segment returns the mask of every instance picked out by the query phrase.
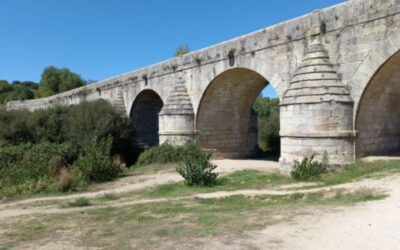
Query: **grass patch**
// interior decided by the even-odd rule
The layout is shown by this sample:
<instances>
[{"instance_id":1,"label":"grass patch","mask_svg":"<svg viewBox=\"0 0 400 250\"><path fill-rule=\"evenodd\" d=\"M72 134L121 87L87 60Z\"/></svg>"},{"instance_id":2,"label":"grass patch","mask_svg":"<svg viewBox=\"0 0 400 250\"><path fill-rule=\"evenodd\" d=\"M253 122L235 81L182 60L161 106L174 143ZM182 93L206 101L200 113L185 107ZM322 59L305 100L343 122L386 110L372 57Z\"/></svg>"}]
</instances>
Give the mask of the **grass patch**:
<instances>
[{"instance_id":1,"label":"grass patch","mask_svg":"<svg viewBox=\"0 0 400 250\"><path fill-rule=\"evenodd\" d=\"M328 194L323 192L304 194L297 193L289 195L248 197L242 196L233 196L220 199L179 200L174 201L142 204L124 207L91 209L83 212L52 215L41 215L41 218L20 220L8 224L0 234L0 238L5 237L9 240L2 245L17 246L23 242L38 240L60 238L67 232L75 232L79 227L79 240L75 241L78 246L123 249L133 247L150 249L159 246L160 240L165 240L178 248L199 247L202 238L215 237L237 237L246 231L262 229L269 225L288 220L295 216L307 213L308 207L315 206L350 205L355 203L384 198L386 196L371 189L361 189L350 193L340 190L335 190ZM195 237L198 241L189 241Z\"/></svg>"},{"instance_id":2,"label":"grass patch","mask_svg":"<svg viewBox=\"0 0 400 250\"><path fill-rule=\"evenodd\" d=\"M74 207L84 207L92 205L89 199L83 197L76 199L77 200L67 202L64 206L62 206L63 208Z\"/></svg>"},{"instance_id":3,"label":"grass patch","mask_svg":"<svg viewBox=\"0 0 400 250\"><path fill-rule=\"evenodd\" d=\"M188 187L183 181L160 185L149 190L143 193L145 196L156 197L169 197L188 196L200 193L206 193L220 191L228 191L244 189L261 189L273 185L293 183L292 178L285 177L276 173L269 173L253 170L240 170L226 176L217 178L215 185L210 187L202 186L194 186Z\"/></svg>"},{"instance_id":4,"label":"grass patch","mask_svg":"<svg viewBox=\"0 0 400 250\"><path fill-rule=\"evenodd\" d=\"M123 176L140 175L155 174L161 172L168 172L175 171L176 168L176 164L149 164L151 165L143 166L135 165L129 168L122 174Z\"/></svg>"},{"instance_id":5,"label":"grass patch","mask_svg":"<svg viewBox=\"0 0 400 250\"><path fill-rule=\"evenodd\" d=\"M337 171L324 174L321 176L320 181L326 185L334 185L351 182L358 179L372 176L379 173L382 174L387 173L400 172L400 161L380 161L369 163L359 161L352 164L345 166L343 170L339 170Z\"/></svg>"},{"instance_id":6,"label":"grass patch","mask_svg":"<svg viewBox=\"0 0 400 250\"><path fill-rule=\"evenodd\" d=\"M314 205L316 204L321 205L352 205L357 203L378 200L385 199L388 195L370 188L361 188L353 191L349 192L345 190L336 190L332 192L319 192L306 194L303 196L307 204Z\"/></svg>"},{"instance_id":7,"label":"grass patch","mask_svg":"<svg viewBox=\"0 0 400 250\"><path fill-rule=\"evenodd\" d=\"M116 200L120 198L120 196L116 194L112 193L107 193L105 194L99 199L107 201L113 200Z\"/></svg>"}]
</instances>

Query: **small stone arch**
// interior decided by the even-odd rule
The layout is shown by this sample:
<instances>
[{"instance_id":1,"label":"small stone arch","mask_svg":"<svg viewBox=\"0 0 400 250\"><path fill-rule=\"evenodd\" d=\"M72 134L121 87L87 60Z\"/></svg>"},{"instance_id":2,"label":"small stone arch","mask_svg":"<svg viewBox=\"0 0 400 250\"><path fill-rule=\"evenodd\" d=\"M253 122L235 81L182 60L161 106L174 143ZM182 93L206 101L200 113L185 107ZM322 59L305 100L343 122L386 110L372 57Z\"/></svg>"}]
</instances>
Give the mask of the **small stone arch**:
<instances>
[{"instance_id":1,"label":"small stone arch","mask_svg":"<svg viewBox=\"0 0 400 250\"><path fill-rule=\"evenodd\" d=\"M159 144L159 138L158 134L159 128L159 120L158 116L164 104L160 96L153 90L145 89L138 94L135 99L132 105L129 116L133 133L133 139L135 146L141 149L146 148L151 146L155 146Z\"/></svg>"}]
</instances>

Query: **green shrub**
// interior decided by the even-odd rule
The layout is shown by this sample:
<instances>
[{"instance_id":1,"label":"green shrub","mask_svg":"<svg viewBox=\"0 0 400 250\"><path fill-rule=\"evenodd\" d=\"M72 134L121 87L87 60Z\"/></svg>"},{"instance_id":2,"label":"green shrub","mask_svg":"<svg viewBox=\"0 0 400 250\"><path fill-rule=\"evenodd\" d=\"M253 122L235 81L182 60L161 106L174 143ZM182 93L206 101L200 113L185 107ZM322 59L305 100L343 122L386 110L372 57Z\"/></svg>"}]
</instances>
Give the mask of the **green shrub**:
<instances>
[{"instance_id":1,"label":"green shrub","mask_svg":"<svg viewBox=\"0 0 400 250\"><path fill-rule=\"evenodd\" d=\"M113 164L113 160L110 154L111 152L112 140L111 136L105 139L99 139L98 137L94 137L83 149L82 153L74 164L76 166L82 171L83 175L87 180L97 182L108 181L113 179L119 175L120 171L119 167Z\"/></svg>"},{"instance_id":2,"label":"green shrub","mask_svg":"<svg viewBox=\"0 0 400 250\"><path fill-rule=\"evenodd\" d=\"M82 189L90 181L98 182L110 180L116 177L121 170L127 155L130 156L130 129L128 119L122 117L120 113L115 110L109 102L103 100L99 100L68 107L58 107L32 112L25 110L6 111L5 107L0 107L0 195L7 195L24 194L40 192L56 192Z\"/></svg>"},{"instance_id":3,"label":"green shrub","mask_svg":"<svg viewBox=\"0 0 400 250\"><path fill-rule=\"evenodd\" d=\"M99 100L91 102L84 102L78 105L69 107L65 119L65 123L62 131L65 137L65 140L74 142L81 146L90 142L94 137L103 138L112 137L114 143L114 147L116 147L129 137L129 123L128 119L123 117L110 103L104 100ZM114 151L121 151L122 149Z\"/></svg>"},{"instance_id":4,"label":"green shrub","mask_svg":"<svg viewBox=\"0 0 400 250\"><path fill-rule=\"evenodd\" d=\"M12 144L17 144L25 142L34 142L34 134L32 130L32 125L33 119L29 119L31 113L25 110L12 111L8 111L4 108L0 108L0 139Z\"/></svg>"},{"instance_id":5,"label":"green shrub","mask_svg":"<svg viewBox=\"0 0 400 250\"><path fill-rule=\"evenodd\" d=\"M196 157L203 154L195 144L189 143L183 146L174 146L168 143L163 143L162 145L150 148L146 150L140 155L136 164L139 166L143 166L153 164L181 163L185 161L191 157Z\"/></svg>"},{"instance_id":6,"label":"green shrub","mask_svg":"<svg viewBox=\"0 0 400 250\"><path fill-rule=\"evenodd\" d=\"M193 150L184 151L184 162L179 164L176 169L179 174L184 178L186 183L191 186L194 185L200 185L209 186L214 185L218 174L213 172L217 166L211 164L209 160L211 156L211 154L203 152L199 153Z\"/></svg>"},{"instance_id":7,"label":"green shrub","mask_svg":"<svg viewBox=\"0 0 400 250\"><path fill-rule=\"evenodd\" d=\"M101 138L112 137L114 142L113 153L119 153L123 152L125 145L129 141L130 131L129 123L128 119L121 116L110 103L104 100L98 100L91 102L84 102L78 105L67 107L55 107L45 110L40 110L32 112L25 110L18 110L8 111L4 108L0 108L0 139L14 145L31 142L32 143L48 142L55 143L63 143L68 142L77 146L81 147L87 143L95 136Z\"/></svg>"},{"instance_id":8,"label":"green shrub","mask_svg":"<svg viewBox=\"0 0 400 250\"><path fill-rule=\"evenodd\" d=\"M29 143L15 146L0 147L0 193L10 196L18 194L26 194L46 192L53 192L55 187L58 182L57 177L61 167L66 166L72 162L76 154L73 148L70 144L53 144L45 142L47 143L33 144Z\"/></svg>"},{"instance_id":9,"label":"green shrub","mask_svg":"<svg viewBox=\"0 0 400 250\"><path fill-rule=\"evenodd\" d=\"M298 180L305 181L313 179L317 179L321 174L327 171L325 164L321 162L315 161L314 160L314 155L310 156L312 157L306 157L300 162L296 161L294 167L291 172L291 176L295 179Z\"/></svg>"},{"instance_id":10,"label":"green shrub","mask_svg":"<svg viewBox=\"0 0 400 250\"><path fill-rule=\"evenodd\" d=\"M0 149L0 179L6 180L14 184L19 184L29 180L38 180L42 178L48 178L52 174L54 174L54 170L49 165L54 163L54 158L60 157L62 160L62 165L66 165L70 163L76 154L73 147L69 144L54 144L46 142L38 144L31 144L31 143L5 147Z\"/></svg>"}]
</instances>

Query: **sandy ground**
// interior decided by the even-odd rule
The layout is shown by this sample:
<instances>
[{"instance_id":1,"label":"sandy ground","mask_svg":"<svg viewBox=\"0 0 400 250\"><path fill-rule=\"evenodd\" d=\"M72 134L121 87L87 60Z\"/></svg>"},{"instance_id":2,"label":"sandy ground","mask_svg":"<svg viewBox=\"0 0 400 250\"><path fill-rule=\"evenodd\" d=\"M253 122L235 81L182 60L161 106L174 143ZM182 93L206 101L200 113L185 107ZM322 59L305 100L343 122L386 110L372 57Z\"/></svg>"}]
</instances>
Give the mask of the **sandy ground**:
<instances>
[{"instance_id":1,"label":"sandy ground","mask_svg":"<svg viewBox=\"0 0 400 250\"><path fill-rule=\"evenodd\" d=\"M389 191L389 197L383 200L364 203L360 205L341 208L328 211L315 209L312 214L296 217L291 221L270 226L261 231L249 233L249 237L248 244L260 249L299 249L303 250L314 249L358 249L362 250L377 249L400 249L400 177L381 180L375 182L371 182L369 186L382 186Z\"/></svg>"},{"instance_id":2,"label":"sandy ground","mask_svg":"<svg viewBox=\"0 0 400 250\"><path fill-rule=\"evenodd\" d=\"M400 153L390 156L368 156L361 159L361 160L366 162L383 161L400 160Z\"/></svg>"}]
</instances>

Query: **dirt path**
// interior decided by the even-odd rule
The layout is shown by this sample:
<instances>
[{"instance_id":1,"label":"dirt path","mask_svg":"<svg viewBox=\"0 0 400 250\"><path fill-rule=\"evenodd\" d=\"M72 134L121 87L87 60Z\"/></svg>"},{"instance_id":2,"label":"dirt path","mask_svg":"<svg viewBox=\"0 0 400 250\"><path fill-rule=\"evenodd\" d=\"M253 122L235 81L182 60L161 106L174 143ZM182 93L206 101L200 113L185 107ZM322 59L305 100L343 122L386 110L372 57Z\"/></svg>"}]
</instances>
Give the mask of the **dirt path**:
<instances>
[{"instance_id":1,"label":"dirt path","mask_svg":"<svg viewBox=\"0 0 400 250\"><path fill-rule=\"evenodd\" d=\"M261 231L248 233L249 238L246 242L256 248L265 249L267 245L269 249L299 249L303 250L314 249L358 249L362 250L377 249L399 249L400 243L400 178L396 178L380 180L372 183L383 186L390 191L390 196L384 200L367 202L360 205L341 208L336 208L328 211L321 209L314 209L311 214L296 217L290 221L270 226Z\"/></svg>"},{"instance_id":2,"label":"dirt path","mask_svg":"<svg viewBox=\"0 0 400 250\"><path fill-rule=\"evenodd\" d=\"M387 181L386 179L376 180L366 179L356 182L348 183L331 187L317 187L318 183L299 183L276 186L266 189L250 189L230 191L221 191L197 194L189 196L184 196L173 198L136 199L135 200L127 199L122 199L108 202L100 205L96 205L74 208L62 208L59 204L45 205L33 207L29 207L26 203L15 203L5 204L0 207L0 220L8 218L26 215L47 214L55 214L77 212L93 209L124 207L142 204L162 202L167 202L179 200L202 199L217 199L240 195L248 197L267 195L275 196L276 195L289 195L297 193L305 194L319 192L332 193L338 190L358 190L364 188L368 188L376 190L380 190L382 186L385 186Z\"/></svg>"}]
</instances>

